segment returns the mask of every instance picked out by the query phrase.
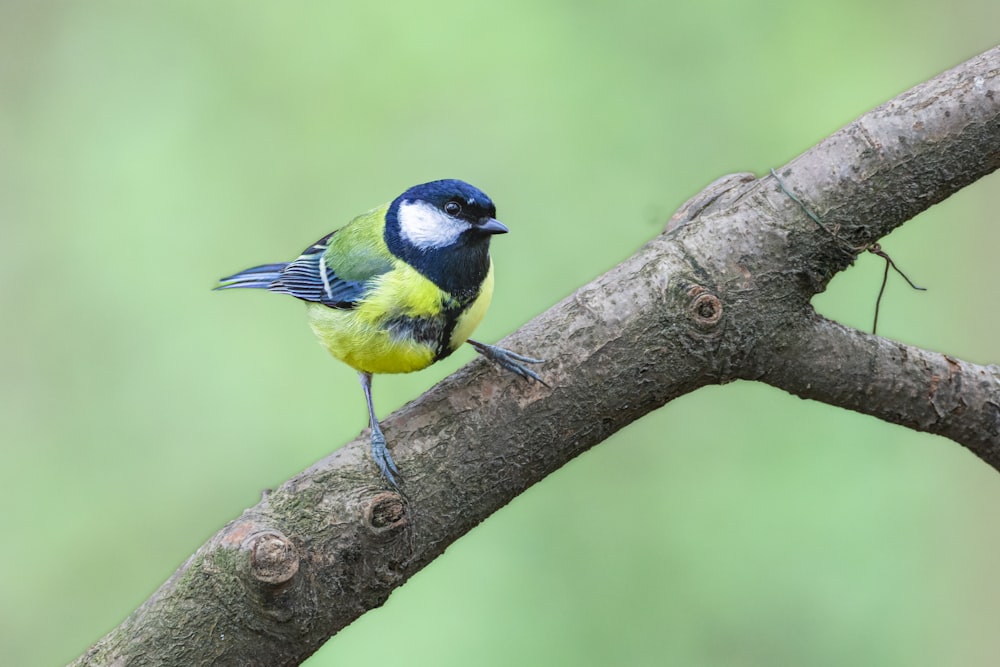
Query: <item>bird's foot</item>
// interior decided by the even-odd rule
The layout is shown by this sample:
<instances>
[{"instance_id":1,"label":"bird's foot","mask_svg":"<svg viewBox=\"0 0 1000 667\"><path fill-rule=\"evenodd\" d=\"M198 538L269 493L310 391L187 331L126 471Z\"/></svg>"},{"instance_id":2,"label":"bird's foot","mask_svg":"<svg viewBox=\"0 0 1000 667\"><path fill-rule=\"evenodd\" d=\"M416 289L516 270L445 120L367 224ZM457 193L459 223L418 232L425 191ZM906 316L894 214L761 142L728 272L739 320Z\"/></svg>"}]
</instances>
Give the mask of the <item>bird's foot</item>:
<instances>
[{"instance_id":1,"label":"bird's foot","mask_svg":"<svg viewBox=\"0 0 1000 667\"><path fill-rule=\"evenodd\" d=\"M387 446L385 438L380 429L377 427L372 430L371 441L372 456L381 473L394 489L399 491L396 475L399 475L399 470L395 463Z\"/></svg>"},{"instance_id":2,"label":"bird's foot","mask_svg":"<svg viewBox=\"0 0 1000 667\"><path fill-rule=\"evenodd\" d=\"M467 341L482 355L504 369L514 373L529 381L536 381L544 385L548 386L538 373L523 364L537 364L544 363L544 360L521 355L501 347L482 343L471 339Z\"/></svg>"}]
</instances>

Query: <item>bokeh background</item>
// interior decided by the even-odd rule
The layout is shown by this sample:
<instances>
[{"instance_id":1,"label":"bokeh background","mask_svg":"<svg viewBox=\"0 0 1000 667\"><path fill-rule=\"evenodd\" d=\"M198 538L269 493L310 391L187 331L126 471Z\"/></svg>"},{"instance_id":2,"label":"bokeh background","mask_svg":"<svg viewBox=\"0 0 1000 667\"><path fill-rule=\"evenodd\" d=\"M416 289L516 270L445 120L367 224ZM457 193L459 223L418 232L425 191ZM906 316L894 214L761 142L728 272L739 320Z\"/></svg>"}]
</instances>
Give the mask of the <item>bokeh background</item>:
<instances>
[{"instance_id":1,"label":"bokeh background","mask_svg":"<svg viewBox=\"0 0 1000 667\"><path fill-rule=\"evenodd\" d=\"M495 241L498 292L479 337L495 341L632 253L689 197L721 174L777 167L874 105L994 45L1000 13L995 0L669 3L638 1L385 2L15 1L0 3L0 301L0 665L56 665L73 659L141 603L204 540L270 488L352 438L366 425L354 372L330 360L306 328L300 303L273 294L209 292L216 278L255 263L288 259L321 235L418 181L459 176L490 192L512 233ZM1000 659L999 476L956 444L745 382L686 395L582 456L496 514L315 655L308 665L995 665ZM982 363L1000 361L998 284L1000 181L993 175L922 215L883 243L925 294L890 276L879 331L887 336ZM882 265L866 255L815 301L821 313L869 329ZM472 358L469 349L418 375L378 378L377 407L384 416Z\"/></svg>"}]
</instances>

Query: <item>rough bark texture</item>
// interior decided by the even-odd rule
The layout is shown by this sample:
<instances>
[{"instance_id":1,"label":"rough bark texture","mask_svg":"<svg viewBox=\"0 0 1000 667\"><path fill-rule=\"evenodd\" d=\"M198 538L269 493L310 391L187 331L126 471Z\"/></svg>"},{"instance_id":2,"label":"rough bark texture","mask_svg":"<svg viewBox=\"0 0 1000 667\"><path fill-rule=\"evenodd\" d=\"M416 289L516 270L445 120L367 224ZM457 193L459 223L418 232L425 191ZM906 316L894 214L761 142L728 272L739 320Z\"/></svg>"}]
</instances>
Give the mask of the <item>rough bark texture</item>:
<instances>
[{"instance_id":1,"label":"rough bark texture","mask_svg":"<svg viewBox=\"0 0 1000 667\"><path fill-rule=\"evenodd\" d=\"M542 370L549 387L522 382L478 360L385 420L384 428L402 472L405 497L386 490L368 456L368 438L361 437L282 485L205 544L139 609L74 663L80 665L298 665L337 631L386 599L390 592L492 512L578 454L671 399L708 384L740 378L760 380L797 394L954 439L1000 470L1000 368L978 366L855 331L817 316L809 300L870 244L921 211L1000 166L1000 49L994 49L875 109L777 171L783 182L823 223L819 226L780 188L775 178L738 175L720 180L682 208L666 230L628 260L575 293L503 342L504 346L548 359Z\"/></svg>"}]
</instances>

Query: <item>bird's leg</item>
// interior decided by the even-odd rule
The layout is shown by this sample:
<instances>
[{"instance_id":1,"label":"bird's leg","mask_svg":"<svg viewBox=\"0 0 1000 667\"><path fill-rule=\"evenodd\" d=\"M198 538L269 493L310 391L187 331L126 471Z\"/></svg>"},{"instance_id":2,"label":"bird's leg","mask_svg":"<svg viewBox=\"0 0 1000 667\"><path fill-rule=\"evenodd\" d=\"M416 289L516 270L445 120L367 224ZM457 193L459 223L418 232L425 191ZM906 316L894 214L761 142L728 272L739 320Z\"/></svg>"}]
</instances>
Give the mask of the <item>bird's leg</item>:
<instances>
[{"instance_id":1,"label":"bird's leg","mask_svg":"<svg viewBox=\"0 0 1000 667\"><path fill-rule=\"evenodd\" d=\"M371 436L371 447L373 459L384 477L398 491L399 489L395 476L400 473L387 447L386 441L375 415L371 392L372 374L367 372L359 372L359 377L365 396L370 418Z\"/></svg>"},{"instance_id":2,"label":"bird's leg","mask_svg":"<svg viewBox=\"0 0 1000 667\"><path fill-rule=\"evenodd\" d=\"M514 373L527 380L532 380L548 386L538 373L523 364L537 364L544 363L544 360L524 356L498 346L489 345L470 339L466 341L471 345L482 355L504 369Z\"/></svg>"}]
</instances>

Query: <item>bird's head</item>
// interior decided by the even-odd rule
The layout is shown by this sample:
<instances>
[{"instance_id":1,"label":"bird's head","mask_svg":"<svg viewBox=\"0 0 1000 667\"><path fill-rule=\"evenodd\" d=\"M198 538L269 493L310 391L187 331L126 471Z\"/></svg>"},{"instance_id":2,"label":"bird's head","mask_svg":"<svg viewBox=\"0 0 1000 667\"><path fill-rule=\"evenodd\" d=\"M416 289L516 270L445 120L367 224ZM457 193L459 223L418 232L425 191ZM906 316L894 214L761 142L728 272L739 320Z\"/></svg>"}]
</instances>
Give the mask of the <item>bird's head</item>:
<instances>
[{"instance_id":1,"label":"bird's head","mask_svg":"<svg viewBox=\"0 0 1000 667\"><path fill-rule=\"evenodd\" d=\"M390 251L429 278L445 291L454 294L477 293L489 269L489 241L493 234L508 233L508 228L496 219L496 208L488 196L470 184L458 180L448 179L421 184L408 189L391 203L386 214L385 239Z\"/></svg>"},{"instance_id":2,"label":"bird's head","mask_svg":"<svg viewBox=\"0 0 1000 667\"><path fill-rule=\"evenodd\" d=\"M386 226L396 226L394 230L387 230L387 234L398 235L397 241L423 252L458 246L473 246L486 243L493 234L506 233L509 229L496 219L496 208L488 196L470 184L457 180L450 179L431 182L411 187L390 204Z\"/></svg>"}]
</instances>

